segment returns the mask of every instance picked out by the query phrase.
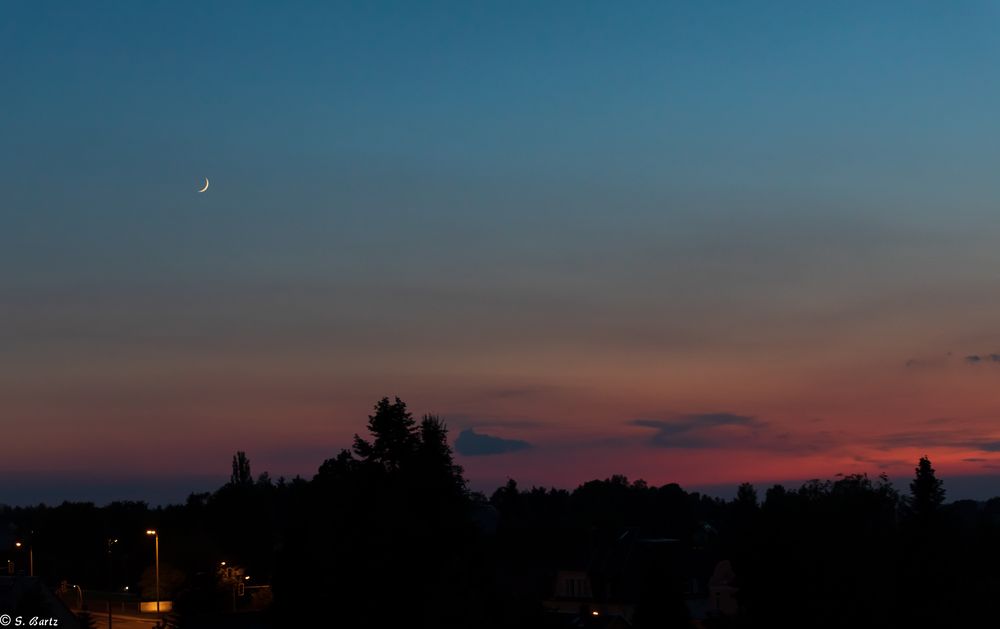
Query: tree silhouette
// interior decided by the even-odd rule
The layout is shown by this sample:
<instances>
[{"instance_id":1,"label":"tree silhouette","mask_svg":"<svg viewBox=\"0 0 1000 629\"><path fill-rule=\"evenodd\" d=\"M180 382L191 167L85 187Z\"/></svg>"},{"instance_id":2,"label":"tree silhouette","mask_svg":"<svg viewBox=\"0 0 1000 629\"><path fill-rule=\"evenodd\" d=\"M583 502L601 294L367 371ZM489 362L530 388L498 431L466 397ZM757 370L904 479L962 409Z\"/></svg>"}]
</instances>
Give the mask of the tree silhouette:
<instances>
[{"instance_id":1,"label":"tree silhouette","mask_svg":"<svg viewBox=\"0 0 1000 629\"><path fill-rule=\"evenodd\" d=\"M715 565L729 560L737 575L739 617L706 619L705 627L915 627L992 626L981 621L997 591L994 559L1000 556L1000 498L944 504L945 492L928 457L921 457L904 503L887 477L852 474L759 491L745 482L730 501L685 491L676 484L658 486L617 475L584 483L573 490L520 486L512 479L488 500L470 491L449 445L447 426L433 414L415 420L400 399L382 398L368 417L368 433L322 464L313 479L271 480L265 472L254 482L246 452L235 453L231 480L215 492L191 495L185 504L151 508L144 503L115 503L102 507L87 503L0 508L0 530L28 534L46 551L34 560L40 578L66 578L85 587L108 582L104 539L121 538L114 555L116 581L151 598L156 589L146 528L168 530L171 543L161 548L161 594L175 602L167 627L232 627L232 582L221 588L214 577L222 561L244 567L256 583L273 585L273 611L261 615L262 627L311 626L320 601L345 627L432 627L440 629L603 625L608 617L554 618L546 602L554 596L553 580L560 570L587 570L594 604L610 600L634 607L633 626L685 627L685 597L705 597ZM44 614L44 599L18 601L18 613Z\"/></svg>"},{"instance_id":2,"label":"tree silhouette","mask_svg":"<svg viewBox=\"0 0 1000 629\"><path fill-rule=\"evenodd\" d=\"M758 506L758 495L754 486L750 483L742 483L738 488L736 499L737 504L748 509L756 509Z\"/></svg>"},{"instance_id":3,"label":"tree silhouette","mask_svg":"<svg viewBox=\"0 0 1000 629\"><path fill-rule=\"evenodd\" d=\"M421 421L415 462L417 467L416 471L422 480L447 496L464 496L467 490L462 467L454 463L452 451L447 442L447 427L436 415L425 415Z\"/></svg>"},{"instance_id":4,"label":"tree silhouette","mask_svg":"<svg viewBox=\"0 0 1000 629\"><path fill-rule=\"evenodd\" d=\"M397 397L391 403L388 397L384 397L375 405L374 414L369 416L368 429L373 439L370 443L355 433L353 451L365 464L374 464L389 472L397 471L414 456L418 443L418 435L414 420L405 403Z\"/></svg>"},{"instance_id":5,"label":"tree silhouette","mask_svg":"<svg viewBox=\"0 0 1000 629\"><path fill-rule=\"evenodd\" d=\"M957 566L949 546L960 538L949 531L942 507L945 495L942 481L938 479L928 456L922 456L915 470L915 475L910 484L910 494L905 503L910 519L903 524L901 540L905 569L901 577L901 609L908 626L921 627L947 626L951 624L951 610L960 606L942 603L946 600L956 601L964 588L957 587L957 582L970 568Z\"/></svg>"},{"instance_id":6,"label":"tree silhouette","mask_svg":"<svg viewBox=\"0 0 1000 629\"><path fill-rule=\"evenodd\" d=\"M928 457L922 456L915 470L915 476L910 485L911 494L909 504L914 515L918 518L925 518L938 511L945 498L945 492L942 481L936 477L935 471Z\"/></svg>"},{"instance_id":7,"label":"tree silhouette","mask_svg":"<svg viewBox=\"0 0 1000 629\"><path fill-rule=\"evenodd\" d=\"M355 459L351 450L343 449L335 458L327 459L320 465L315 480L321 483L327 483L339 480L344 480L348 478L352 472L356 469L358 461Z\"/></svg>"},{"instance_id":8,"label":"tree silhouette","mask_svg":"<svg viewBox=\"0 0 1000 629\"><path fill-rule=\"evenodd\" d=\"M233 456L232 467L232 472L230 484L235 487L245 487L253 484L253 479L250 466L250 462L244 451L239 451Z\"/></svg>"},{"instance_id":9,"label":"tree silhouette","mask_svg":"<svg viewBox=\"0 0 1000 629\"><path fill-rule=\"evenodd\" d=\"M324 462L310 485L291 506L299 512L290 514L275 577L275 604L283 615L307 615L313 601L333 598L350 604L338 606L340 621L355 626L469 626L468 615L477 594L471 592L467 566L474 554L472 504L461 467L455 464L443 421L429 414L417 422L402 400L385 397L378 401L368 419L368 436L354 435L353 447ZM386 592L392 593L392 605L385 605Z\"/></svg>"}]
</instances>

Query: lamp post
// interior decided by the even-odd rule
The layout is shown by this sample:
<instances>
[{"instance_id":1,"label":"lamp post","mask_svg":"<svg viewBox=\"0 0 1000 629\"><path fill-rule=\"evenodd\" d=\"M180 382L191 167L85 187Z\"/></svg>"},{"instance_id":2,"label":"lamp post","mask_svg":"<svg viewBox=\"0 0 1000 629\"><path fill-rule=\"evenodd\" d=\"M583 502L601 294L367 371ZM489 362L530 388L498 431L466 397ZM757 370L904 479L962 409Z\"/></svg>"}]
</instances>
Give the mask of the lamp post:
<instances>
[{"instance_id":1,"label":"lamp post","mask_svg":"<svg viewBox=\"0 0 1000 629\"><path fill-rule=\"evenodd\" d=\"M28 546L29 562L29 576L33 578L33 545L29 544ZM22 542L18 541L14 543L16 548L21 548L25 545Z\"/></svg>"},{"instance_id":2,"label":"lamp post","mask_svg":"<svg viewBox=\"0 0 1000 629\"><path fill-rule=\"evenodd\" d=\"M113 567L112 546L119 541L115 538L108 538L107 542L107 546L109 583L107 604L108 618L108 629L112 629L112 606L111 595L114 589L113 582Z\"/></svg>"},{"instance_id":3,"label":"lamp post","mask_svg":"<svg viewBox=\"0 0 1000 629\"><path fill-rule=\"evenodd\" d=\"M154 537L155 545L155 574L156 602L156 611L158 615L160 611L160 596L159 573L158 532L151 529L146 531L146 534Z\"/></svg>"}]
</instances>

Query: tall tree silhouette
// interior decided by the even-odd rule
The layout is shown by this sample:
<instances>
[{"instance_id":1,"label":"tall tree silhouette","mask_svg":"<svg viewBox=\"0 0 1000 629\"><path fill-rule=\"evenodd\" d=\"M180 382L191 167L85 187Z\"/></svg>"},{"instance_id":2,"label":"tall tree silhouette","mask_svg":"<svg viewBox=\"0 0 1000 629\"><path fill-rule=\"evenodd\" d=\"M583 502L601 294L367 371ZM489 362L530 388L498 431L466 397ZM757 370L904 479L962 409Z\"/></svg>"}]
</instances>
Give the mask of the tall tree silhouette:
<instances>
[{"instance_id":1,"label":"tall tree silhouette","mask_svg":"<svg viewBox=\"0 0 1000 629\"><path fill-rule=\"evenodd\" d=\"M253 484L253 479L250 466L250 462L244 451L237 451L232 460L232 473L230 481L230 485L240 487L245 486L249 486Z\"/></svg>"},{"instance_id":2,"label":"tall tree silhouette","mask_svg":"<svg viewBox=\"0 0 1000 629\"><path fill-rule=\"evenodd\" d=\"M936 512L943 503L945 498L945 492L942 481L936 477L935 471L928 457L922 456L915 470L915 476L910 485L911 494L909 502L913 514L919 518L925 518Z\"/></svg>"},{"instance_id":3,"label":"tall tree silhouette","mask_svg":"<svg viewBox=\"0 0 1000 629\"><path fill-rule=\"evenodd\" d=\"M436 415L424 415L419 428L419 437L416 455L417 474L426 482L446 496L464 496L466 492L466 482L463 476L463 468L454 463L452 451L447 442L447 427Z\"/></svg>"},{"instance_id":4,"label":"tall tree silhouette","mask_svg":"<svg viewBox=\"0 0 1000 629\"><path fill-rule=\"evenodd\" d=\"M968 568L962 569L955 563L950 548L959 538L949 531L942 506L945 496L942 480L938 479L928 457L923 455L919 460L906 502L907 511L911 517L902 530L902 555L906 561L901 581L901 610L907 627L931 627L954 626L961 624L950 617L960 605L943 601L957 601L964 588L956 587L957 581Z\"/></svg>"}]
</instances>

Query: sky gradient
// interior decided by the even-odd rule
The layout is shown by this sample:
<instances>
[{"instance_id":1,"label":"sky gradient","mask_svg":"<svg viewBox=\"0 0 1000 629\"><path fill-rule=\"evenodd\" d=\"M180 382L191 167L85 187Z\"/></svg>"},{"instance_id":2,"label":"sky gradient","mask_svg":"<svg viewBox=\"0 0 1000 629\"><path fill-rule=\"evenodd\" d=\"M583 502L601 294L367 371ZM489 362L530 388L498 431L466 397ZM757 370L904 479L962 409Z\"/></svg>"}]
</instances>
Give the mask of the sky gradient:
<instances>
[{"instance_id":1,"label":"sky gradient","mask_svg":"<svg viewBox=\"0 0 1000 629\"><path fill-rule=\"evenodd\" d=\"M225 482L233 451L246 450L256 472L307 476L360 432L376 399L397 394L416 412L442 415L473 485L487 491L507 480L566 487L615 473L688 487L798 480L858 472L906 477L923 453L968 496L1000 495L1000 490L1000 302L1000 78L1000 7L988 2L500 3L6 2L0 8L0 421L7 449L0 463L0 502L158 495L172 499Z\"/></svg>"}]
</instances>

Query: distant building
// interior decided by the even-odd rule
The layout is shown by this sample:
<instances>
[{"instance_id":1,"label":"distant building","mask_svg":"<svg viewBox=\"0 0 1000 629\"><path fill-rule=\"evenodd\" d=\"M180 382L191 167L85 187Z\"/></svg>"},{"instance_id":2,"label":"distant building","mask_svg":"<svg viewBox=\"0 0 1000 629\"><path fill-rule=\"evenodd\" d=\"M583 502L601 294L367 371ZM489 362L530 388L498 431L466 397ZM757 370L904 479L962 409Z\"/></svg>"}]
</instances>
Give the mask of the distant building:
<instances>
[{"instance_id":1,"label":"distant building","mask_svg":"<svg viewBox=\"0 0 1000 629\"><path fill-rule=\"evenodd\" d=\"M597 544L579 566L569 566L557 572L554 580L551 598L544 601L544 606L551 619L552 626L593 627L628 627L632 625L637 611L644 602L647 606L674 603L682 607L686 580L681 577L681 546L676 539L640 537L634 529L628 529L614 539Z\"/></svg>"}]
</instances>

